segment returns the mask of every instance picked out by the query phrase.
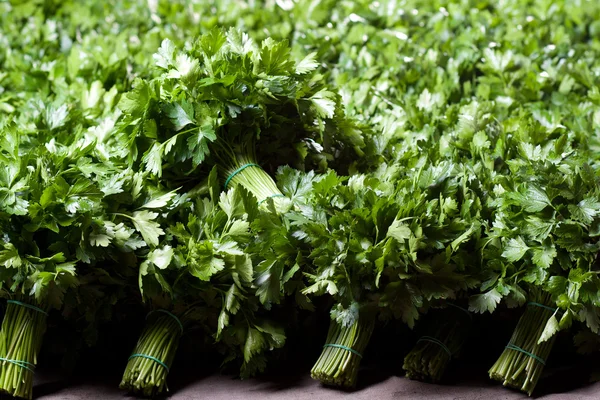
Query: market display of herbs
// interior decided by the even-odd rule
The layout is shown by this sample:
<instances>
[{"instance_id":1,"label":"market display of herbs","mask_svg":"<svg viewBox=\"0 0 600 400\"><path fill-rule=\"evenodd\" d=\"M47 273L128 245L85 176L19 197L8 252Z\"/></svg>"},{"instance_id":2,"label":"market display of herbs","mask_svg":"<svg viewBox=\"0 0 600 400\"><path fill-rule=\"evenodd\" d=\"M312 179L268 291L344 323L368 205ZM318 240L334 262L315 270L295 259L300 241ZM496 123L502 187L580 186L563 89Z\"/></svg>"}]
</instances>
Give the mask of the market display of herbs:
<instances>
[{"instance_id":1,"label":"market display of herbs","mask_svg":"<svg viewBox=\"0 0 600 400\"><path fill-rule=\"evenodd\" d=\"M394 0L340 2L331 0L166 2L133 0L122 2L33 0L0 3L0 293L7 300L0 332L0 391L16 397L32 399L34 370L52 318L59 319L85 344L94 346L104 322L120 318L118 304L132 304L147 313L132 353L123 355L122 388L136 394L154 396L165 392L181 337L206 344L245 378L267 371L303 313L324 313L318 305L329 304L330 325L311 376L328 385L355 387L361 363L378 321L402 323L415 330L416 343L399 364L409 378L440 382L450 362L471 344L465 340L479 322L479 314L514 309L521 314L489 374L490 378L532 395L560 334L572 336L580 351L596 351L600 326L600 282L598 275L600 207L598 125L600 121L600 2L454 0L450 1Z\"/></svg>"}]
</instances>

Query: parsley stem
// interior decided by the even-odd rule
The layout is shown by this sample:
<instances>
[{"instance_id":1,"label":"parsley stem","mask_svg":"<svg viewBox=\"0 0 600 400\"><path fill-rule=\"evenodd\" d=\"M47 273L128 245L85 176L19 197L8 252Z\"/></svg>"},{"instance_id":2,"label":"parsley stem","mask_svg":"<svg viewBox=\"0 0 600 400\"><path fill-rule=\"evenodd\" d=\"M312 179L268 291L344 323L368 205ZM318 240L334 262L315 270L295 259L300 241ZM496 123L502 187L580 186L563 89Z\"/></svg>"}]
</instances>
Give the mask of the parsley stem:
<instances>
[{"instance_id":1,"label":"parsley stem","mask_svg":"<svg viewBox=\"0 0 600 400\"><path fill-rule=\"evenodd\" d=\"M444 309L433 311L427 318L421 331L421 338L405 357L403 367L408 378L422 381L439 382L451 360L460 350L467 336L471 324L471 320L468 314L456 308L449 307Z\"/></svg>"},{"instance_id":2,"label":"parsley stem","mask_svg":"<svg viewBox=\"0 0 600 400\"><path fill-rule=\"evenodd\" d=\"M357 376L361 358L358 354L362 354L367 346L374 328L374 320L364 316L350 326L345 327L334 320L330 321L330 326L327 337L326 344L323 349L319 358L311 370L311 374L312 378L320 381L324 384L351 388L356 385Z\"/></svg>"},{"instance_id":3,"label":"parsley stem","mask_svg":"<svg viewBox=\"0 0 600 400\"><path fill-rule=\"evenodd\" d=\"M261 204L265 204L268 197L272 199L277 207L282 198L273 196L281 196L282 194L272 177L260 167L250 167L242 170L234 175L230 181L229 186L241 185L247 190L252 193ZM233 163L226 170L227 176L231 176L236 170L244 165L251 164L256 164L252 156L242 156L238 155Z\"/></svg>"},{"instance_id":4,"label":"parsley stem","mask_svg":"<svg viewBox=\"0 0 600 400\"><path fill-rule=\"evenodd\" d=\"M15 303L8 303L0 334L0 356L3 360L0 364L0 391L15 397L28 399L32 398L34 368L37 363L37 357L41 347L46 327L47 314ZM36 302L26 296L18 298L20 302L39 306Z\"/></svg>"},{"instance_id":5,"label":"parsley stem","mask_svg":"<svg viewBox=\"0 0 600 400\"><path fill-rule=\"evenodd\" d=\"M556 334L542 343L538 343L548 320L553 314L552 310L542 307L528 306L521 317L508 344L516 347L511 348L507 346L489 371L490 378L502 382L504 386L514 387L531 395L543 371L545 362L550 354L555 340ZM551 304L550 296L546 294L539 297L535 302L546 305Z\"/></svg>"},{"instance_id":6,"label":"parsley stem","mask_svg":"<svg viewBox=\"0 0 600 400\"><path fill-rule=\"evenodd\" d=\"M123 389L146 396L154 396L168 389L166 382L166 378L173 362L179 342L181 332L181 328L173 317L163 314L153 313L147 321L138 341L127 364L120 386Z\"/></svg>"},{"instance_id":7,"label":"parsley stem","mask_svg":"<svg viewBox=\"0 0 600 400\"><path fill-rule=\"evenodd\" d=\"M125 217L129 219L133 220L135 219L131 216L126 214L120 213L111 213L111 215L113 215Z\"/></svg>"}]
</instances>

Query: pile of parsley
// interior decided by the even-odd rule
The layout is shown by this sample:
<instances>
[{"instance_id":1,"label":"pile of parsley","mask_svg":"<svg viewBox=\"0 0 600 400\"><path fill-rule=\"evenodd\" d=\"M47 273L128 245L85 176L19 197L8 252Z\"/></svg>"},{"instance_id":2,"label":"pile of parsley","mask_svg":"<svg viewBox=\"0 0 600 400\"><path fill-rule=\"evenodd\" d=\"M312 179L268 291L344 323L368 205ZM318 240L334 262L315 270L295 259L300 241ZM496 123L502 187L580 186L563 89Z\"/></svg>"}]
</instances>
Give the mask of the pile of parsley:
<instances>
[{"instance_id":1,"label":"pile of parsley","mask_svg":"<svg viewBox=\"0 0 600 400\"><path fill-rule=\"evenodd\" d=\"M133 302L149 313L132 354L122 356L126 365L121 388L149 396L163 392L182 336L192 331L248 377L265 370L276 350L285 347L288 324L300 310L320 312L317 297L328 297L331 326L311 375L326 384L354 387L372 332L388 321L400 320L421 335L402 364L410 378L438 381L453 358L469 343L465 339L481 313L520 307L521 317L489 377L532 394L560 331L574 333L582 350L594 348L600 328L600 286L598 258L600 230L600 78L600 5L589 2L455 0L451 1L393 0L340 2L331 0L165 2L133 0L119 3L33 0L0 4L0 113L0 285L7 304L0 334L0 391L31 399L33 375L49 318L69 319L88 344L93 345L101 323L116 318L114 305Z\"/></svg>"}]
</instances>

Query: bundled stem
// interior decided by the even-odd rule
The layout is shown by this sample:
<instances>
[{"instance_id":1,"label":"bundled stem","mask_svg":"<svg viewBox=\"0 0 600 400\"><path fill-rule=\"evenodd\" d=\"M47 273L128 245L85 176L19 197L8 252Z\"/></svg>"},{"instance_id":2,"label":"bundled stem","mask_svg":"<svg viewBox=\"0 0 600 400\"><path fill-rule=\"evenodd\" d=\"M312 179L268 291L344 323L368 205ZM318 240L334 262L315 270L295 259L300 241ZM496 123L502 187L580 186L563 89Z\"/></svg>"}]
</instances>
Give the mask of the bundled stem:
<instances>
[{"instance_id":1,"label":"bundled stem","mask_svg":"<svg viewBox=\"0 0 600 400\"><path fill-rule=\"evenodd\" d=\"M29 299L19 298L19 300L8 300L7 308L0 334L0 355L1 359L0 370L0 391L16 397L31 399L32 395L34 370L37 363L37 357L41 347L46 327L47 312L34 304Z\"/></svg>"},{"instance_id":2,"label":"bundled stem","mask_svg":"<svg viewBox=\"0 0 600 400\"><path fill-rule=\"evenodd\" d=\"M430 315L420 338L414 348L405 356L403 368L408 378L424 381L437 382L441 379L450 361L460 350L467 336L471 323L471 316L468 311L457 306L453 306L437 311Z\"/></svg>"},{"instance_id":3,"label":"bundled stem","mask_svg":"<svg viewBox=\"0 0 600 400\"><path fill-rule=\"evenodd\" d=\"M252 157L242 156L236 156L236 162L229 167L226 172L227 176L225 184L225 188L241 185L255 196L260 204L264 204L270 197L277 204L278 199L284 196L278 188L272 177L265 172L258 164L254 162Z\"/></svg>"},{"instance_id":4,"label":"bundled stem","mask_svg":"<svg viewBox=\"0 0 600 400\"><path fill-rule=\"evenodd\" d=\"M150 316L129 360L120 384L120 388L147 396L154 396L168 389L166 382L166 378L171 367L179 342L180 337L183 330L181 323L176 316L163 310L158 310L148 316Z\"/></svg>"},{"instance_id":5,"label":"bundled stem","mask_svg":"<svg viewBox=\"0 0 600 400\"><path fill-rule=\"evenodd\" d=\"M548 320L555 311L547 305L550 300L549 296L545 296L536 303L529 303L525 311L521 317L514 331L509 343L499 358L489 371L490 378L503 382L504 386L517 388L531 395L542 373L547 359L552 349L556 335L540 344L539 341Z\"/></svg>"},{"instance_id":6,"label":"bundled stem","mask_svg":"<svg viewBox=\"0 0 600 400\"><path fill-rule=\"evenodd\" d=\"M345 327L333 320L331 321L326 343L320 356L311 371L312 378L320 381L324 384L346 387L350 388L356 385L357 376L361 358L370 338L374 328L374 321L371 319L360 319L349 327Z\"/></svg>"}]
</instances>

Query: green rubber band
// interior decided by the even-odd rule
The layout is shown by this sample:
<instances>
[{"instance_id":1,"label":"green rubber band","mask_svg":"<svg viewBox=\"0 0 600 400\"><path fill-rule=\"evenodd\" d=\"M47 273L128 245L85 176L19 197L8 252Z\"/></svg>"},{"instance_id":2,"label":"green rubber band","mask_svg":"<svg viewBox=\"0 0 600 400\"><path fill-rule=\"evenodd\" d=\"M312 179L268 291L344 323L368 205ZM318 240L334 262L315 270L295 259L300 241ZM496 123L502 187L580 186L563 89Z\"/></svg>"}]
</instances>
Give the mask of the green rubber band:
<instances>
[{"instance_id":1,"label":"green rubber band","mask_svg":"<svg viewBox=\"0 0 600 400\"><path fill-rule=\"evenodd\" d=\"M153 357L153 356L137 353L131 355L128 360L130 360L133 358L139 357L149 359L157 363L163 367L167 372L168 374L169 370L169 367L163 362L157 358Z\"/></svg>"},{"instance_id":2,"label":"green rubber band","mask_svg":"<svg viewBox=\"0 0 600 400\"><path fill-rule=\"evenodd\" d=\"M507 349L517 351L522 353L532 358L540 363L545 366L546 364L545 360L539 357L534 354L527 351L515 345L511 344L508 345L504 347Z\"/></svg>"},{"instance_id":3,"label":"green rubber band","mask_svg":"<svg viewBox=\"0 0 600 400\"><path fill-rule=\"evenodd\" d=\"M22 368L26 369L32 373L35 371L31 368L35 368L35 365L25 361L9 359L0 357L0 361L3 361L11 363L16 365Z\"/></svg>"},{"instance_id":4,"label":"green rubber band","mask_svg":"<svg viewBox=\"0 0 600 400\"><path fill-rule=\"evenodd\" d=\"M535 302L530 302L526 305L530 305L546 309L554 313L554 312L558 311L561 313L563 312L558 309L559 308L554 308Z\"/></svg>"},{"instance_id":5,"label":"green rubber band","mask_svg":"<svg viewBox=\"0 0 600 400\"><path fill-rule=\"evenodd\" d=\"M15 300L7 300L7 304L8 303L19 305L33 310L41 313L47 316L48 314L47 312L35 306L25 303Z\"/></svg>"},{"instance_id":6,"label":"green rubber band","mask_svg":"<svg viewBox=\"0 0 600 400\"><path fill-rule=\"evenodd\" d=\"M453 303L448 302L446 304L462 311L467 314L470 319L472 319L472 315L468 310Z\"/></svg>"},{"instance_id":7,"label":"green rubber band","mask_svg":"<svg viewBox=\"0 0 600 400\"><path fill-rule=\"evenodd\" d=\"M280 197L285 197L285 195L281 194L275 194L268 196L259 202L258 205L260 205L264 202L268 200L269 198Z\"/></svg>"},{"instance_id":8,"label":"green rubber band","mask_svg":"<svg viewBox=\"0 0 600 400\"><path fill-rule=\"evenodd\" d=\"M245 164L238 168L232 173L229 176L226 180L224 186L225 189L227 189L228 185L233 177L245 169L249 167L256 167L261 168L260 165L253 163L247 163L249 164Z\"/></svg>"},{"instance_id":9,"label":"green rubber band","mask_svg":"<svg viewBox=\"0 0 600 400\"><path fill-rule=\"evenodd\" d=\"M339 348L350 352L356 355L361 358L362 358L362 355L360 353L353 349L352 348L337 344L326 344L322 347L330 347Z\"/></svg>"},{"instance_id":10,"label":"green rubber band","mask_svg":"<svg viewBox=\"0 0 600 400\"><path fill-rule=\"evenodd\" d=\"M438 345L448 354L450 358L452 357L452 353L444 343L437 339L429 336L422 336L422 337L418 339L417 343L423 341L425 341L433 343Z\"/></svg>"},{"instance_id":11,"label":"green rubber band","mask_svg":"<svg viewBox=\"0 0 600 400\"><path fill-rule=\"evenodd\" d=\"M158 310L154 310L148 313L146 318L152 314L156 312L160 312L166 314L170 316L176 321L180 328L182 334L184 330L183 325L177 316L166 310L162 309L156 309Z\"/></svg>"}]
</instances>

